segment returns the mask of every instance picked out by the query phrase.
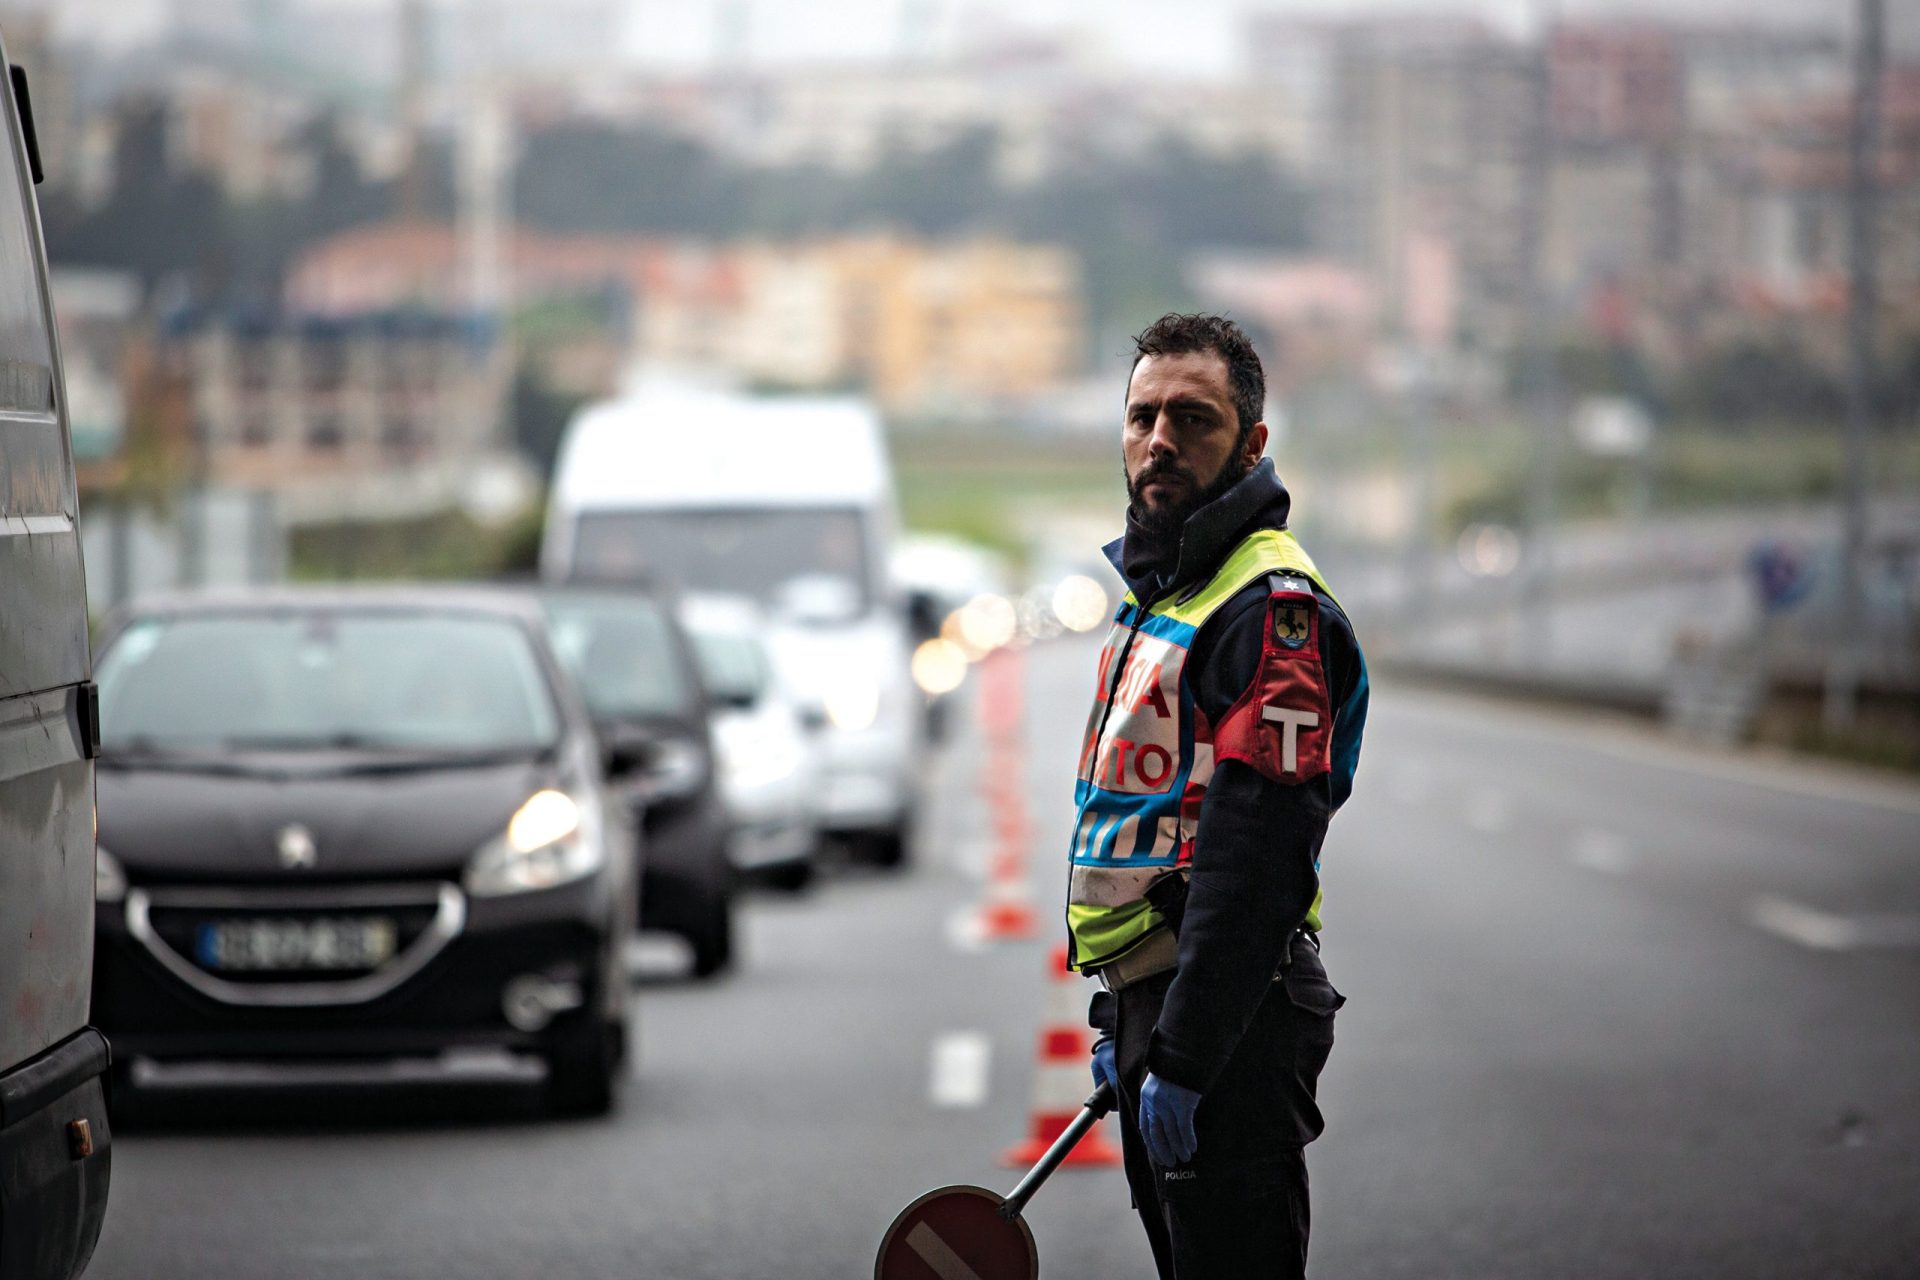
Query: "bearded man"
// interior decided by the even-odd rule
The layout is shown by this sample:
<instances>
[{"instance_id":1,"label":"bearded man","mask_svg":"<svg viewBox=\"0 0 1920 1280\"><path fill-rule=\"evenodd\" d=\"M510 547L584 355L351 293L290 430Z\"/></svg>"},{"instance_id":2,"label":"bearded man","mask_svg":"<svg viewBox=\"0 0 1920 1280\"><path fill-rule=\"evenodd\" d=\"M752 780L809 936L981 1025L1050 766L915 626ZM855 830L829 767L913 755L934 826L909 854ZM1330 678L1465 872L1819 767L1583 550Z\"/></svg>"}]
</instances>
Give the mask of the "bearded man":
<instances>
[{"instance_id":1,"label":"bearded man","mask_svg":"<svg viewBox=\"0 0 1920 1280\"><path fill-rule=\"evenodd\" d=\"M1291 500L1266 453L1265 372L1248 336L1224 317L1165 315L1136 338L1121 440L1129 500L1125 536L1104 549L1129 586L1103 650L1078 770L1068 923L1074 967L1102 982L1093 1002L1094 1077L1118 1091L1128 1181L1164 1280L1304 1275L1310 1222L1304 1147L1323 1131L1315 1086L1332 1047L1334 1013L1343 1003L1320 962L1320 856L1329 821L1351 792L1369 700L1365 663L1348 619L1288 525Z\"/></svg>"}]
</instances>

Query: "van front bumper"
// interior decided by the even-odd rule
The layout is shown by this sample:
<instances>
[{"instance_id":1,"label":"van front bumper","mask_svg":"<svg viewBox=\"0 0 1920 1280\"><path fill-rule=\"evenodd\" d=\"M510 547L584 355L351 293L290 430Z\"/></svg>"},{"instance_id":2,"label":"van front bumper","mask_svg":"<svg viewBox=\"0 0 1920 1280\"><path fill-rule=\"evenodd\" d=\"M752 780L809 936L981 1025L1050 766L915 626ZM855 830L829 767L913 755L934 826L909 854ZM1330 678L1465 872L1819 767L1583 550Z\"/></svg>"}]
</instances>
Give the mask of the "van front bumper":
<instances>
[{"instance_id":1,"label":"van front bumper","mask_svg":"<svg viewBox=\"0 0 1920 1280\"><path fill-rule=\"evenodd\" d=\"M0 1168L8 1172L0 1181L0 1275L65 1280L80 1275L92 1255L106 1211L110 1179L111 1136L103 1082L112 1058L106 1040L94 1028L88 1027L0 1076Z\"/></svg>"}]
</instances>

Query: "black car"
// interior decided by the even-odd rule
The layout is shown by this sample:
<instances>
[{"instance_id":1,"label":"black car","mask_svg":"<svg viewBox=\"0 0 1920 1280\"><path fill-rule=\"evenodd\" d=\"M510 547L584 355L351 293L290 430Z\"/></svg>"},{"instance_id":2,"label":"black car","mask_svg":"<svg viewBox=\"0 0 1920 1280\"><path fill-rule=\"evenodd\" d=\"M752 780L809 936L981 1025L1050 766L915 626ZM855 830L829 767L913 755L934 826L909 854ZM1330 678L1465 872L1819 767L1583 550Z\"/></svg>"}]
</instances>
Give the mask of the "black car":
<instances>
[{"instance_id":1,"label":"black car","mask_svg":"<svg viewBox=\"0 0 1920 1280\"><path fill-rule=\"evenodd\" d=\"M624 948L631 930L637 841L627 805L606 788L594 729L547 643L541 615L531 605L477 592L288 590L169 600L134 608L110 622L98 660L103 746L99 769L95 1010L127 1086L143 1089L245 1080L478 1079L544 1072L553 1105L578 1114L606 1111L622 1074L628 1022Z\"/></svg>"},{"instance_id":2,"label":"black car","mask_svg":"<svg viewBox=\"0 0 1920 1280\"><path fill-rule=\"evenodd\" d=\"M730 821L718 783L710 725L711 712L692 648L668 602L645 586L572 584L530 587L544 611L553 648L580 691L603 742L610 778L629 796L643 830L647 855L640 892L639 926L678 934L691 945L695 975L711 977L732 962L735 877L729 855Z\"/></svg>"}]
</instances>

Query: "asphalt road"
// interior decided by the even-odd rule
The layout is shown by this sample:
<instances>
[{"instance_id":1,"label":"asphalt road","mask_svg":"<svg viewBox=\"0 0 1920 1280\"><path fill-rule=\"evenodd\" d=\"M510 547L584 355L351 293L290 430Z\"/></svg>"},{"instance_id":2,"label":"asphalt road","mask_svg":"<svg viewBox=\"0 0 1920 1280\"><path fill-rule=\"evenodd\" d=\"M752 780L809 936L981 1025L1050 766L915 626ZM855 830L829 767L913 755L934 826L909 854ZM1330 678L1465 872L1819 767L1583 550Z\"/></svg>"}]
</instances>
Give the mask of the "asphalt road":
<instances>
[{"instance_id":1,"label":"asphalt road","mask_svg":"<svg viewBox=\"0 0 1920 1280\"><path fill-rule=\"evenodd\" d=\"M1912 1277L1920 1266L1920 791L1801 764L1747 761L1676 747L1640 729L1387 687L1381 689L1354 800L1333 827L1325 867L1328 970L1348 998L1323 1091L1330 1129L1312 1151L1315 1274L1328 1277ZM994 828L980 799L981 734L969 720L940 764L925 856L909 875L841 875L807 896L753 899L741 971L715 985L655 977L638 989L640 1049L624 1109L607 1122L548 1122L511 1089L466 1095L292 1096L180 1113L162 1125L117 1135L112 1203L91 1277L517 1277L802 1278L870 1275L874 1245L893 1213L921 1190L947 1181L1012 1186L996 1157L1025 1132L1074 757L1090 677L1091 647L1072 640L1025 654L1033 877L1046 940L974 946L953 923L978 901ZM1148 1277L1152 1271L1117 1170L1068 1170L1028 1210L1048 1277Z\"/></svg>"}]
</instances>

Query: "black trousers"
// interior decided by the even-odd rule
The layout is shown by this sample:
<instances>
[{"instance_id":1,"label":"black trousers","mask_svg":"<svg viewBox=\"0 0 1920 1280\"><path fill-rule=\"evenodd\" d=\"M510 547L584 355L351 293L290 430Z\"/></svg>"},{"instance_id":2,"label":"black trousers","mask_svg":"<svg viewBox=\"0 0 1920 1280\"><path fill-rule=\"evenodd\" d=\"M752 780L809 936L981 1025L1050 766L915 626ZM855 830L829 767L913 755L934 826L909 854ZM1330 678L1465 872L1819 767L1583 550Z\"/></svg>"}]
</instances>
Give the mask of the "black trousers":
<instances>
[{"instance_id":1,"label":"black trousers","mask_svg":"<svg viewBox=\"0 0 1920 1280\"><path fill-rule=\"evenodd\" d=\"M1116 1059L1121 1078L1120 1115L1127 1177L1162 1280L1250 1280L1255 1277L1305 1277L1310 1219L1305 1148L1325 1127L1316 1099L1317 1080L1332 1048L1334 1013L1344 1001L1328 981L1315 947L1303 936L1294 937L1287 966L1271 986L1218 1082L1204 1094L1196 1112L1197 1150L1191 1163L1169 1169L1152 1163L1138 1129L1139 1094L1147 1072L1147 1047L1173 973L1151 978L1122 990L1114 1000Z\"/></svg>"}]
</instances>

